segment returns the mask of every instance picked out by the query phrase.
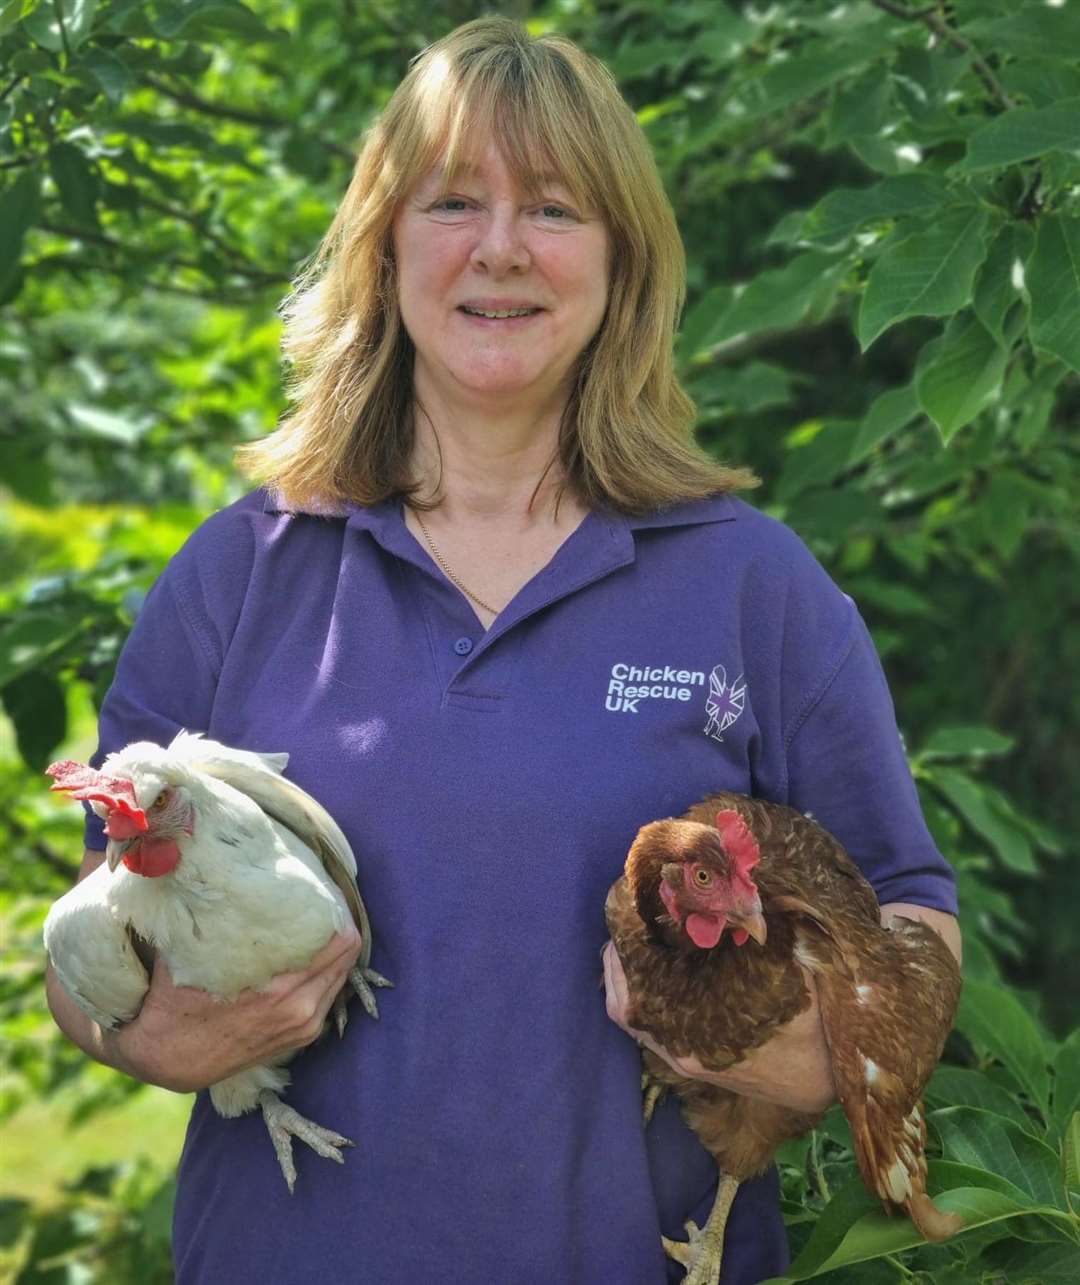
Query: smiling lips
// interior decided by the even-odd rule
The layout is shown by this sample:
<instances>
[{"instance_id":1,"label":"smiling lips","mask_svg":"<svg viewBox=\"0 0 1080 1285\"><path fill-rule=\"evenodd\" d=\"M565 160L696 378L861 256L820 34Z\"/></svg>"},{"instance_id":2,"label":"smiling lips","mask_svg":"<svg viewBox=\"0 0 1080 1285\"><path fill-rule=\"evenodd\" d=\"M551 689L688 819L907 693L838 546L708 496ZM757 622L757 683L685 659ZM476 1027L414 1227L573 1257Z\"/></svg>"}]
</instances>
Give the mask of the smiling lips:
<instances>
[{"instance_id":1,"label":"smiling lips","mask_svg":"<svg viewBox=\"0 0 1080 1285\"><path fill-rule=\"evenodd\" d=\"M519 323L525 321L544 309L526 300L506 298L482 297L462 302L457 309L472 320L482 323Z\"/></svg>"}]
</instances>

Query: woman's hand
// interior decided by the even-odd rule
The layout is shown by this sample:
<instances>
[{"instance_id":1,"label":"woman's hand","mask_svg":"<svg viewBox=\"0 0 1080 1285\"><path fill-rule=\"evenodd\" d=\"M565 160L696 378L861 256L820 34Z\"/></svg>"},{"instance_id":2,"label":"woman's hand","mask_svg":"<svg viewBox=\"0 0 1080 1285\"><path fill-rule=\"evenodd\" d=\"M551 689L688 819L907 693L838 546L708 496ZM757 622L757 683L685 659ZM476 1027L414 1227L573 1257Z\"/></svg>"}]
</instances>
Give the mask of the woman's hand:
<instances>
[{"instance_id":1,"label":"woman's hand","mask_svg":"<svg viewBox=\"0 0 1080 1285\"><path fill-rule=\"evenodd\" d=\"M749 1052L739 1064L723 1072L707 1071L695 1057L680 1058L670 1053L648 1035L629 1026L626 1020L630 1005L628 988L623 968L613 945L609 940L603 951L604 973L608 1016L642 1046L650 1049L681 1075L717 1084L737 1094L764 1100L793 1109L813 1114L824 1110L837 1099L830 1058L819 1015L816 985L811 974L804 969L803 974L811 999L811 1007L780 1028L767 1043Z\"/></svg>"},{"instance_id":2,"label":"woman's hand","mask_svg":"<svg viewBox=\"0 0 1080 1285\"><path fill-rule=\"evenodd\" d=\"M283 1052L306 1046L319 1036L333 1000L358 956L362 942L355 928L335 936L315 955L307 969L276 975L264 990L244 990L232 1001L221 1001L200 990L174 984L160 956L156 960L150 986L137 1019L117 1031L106 1033L118 1066L139 1079L178 1092L194 1092Z\"/></svg>"}]
</instances>

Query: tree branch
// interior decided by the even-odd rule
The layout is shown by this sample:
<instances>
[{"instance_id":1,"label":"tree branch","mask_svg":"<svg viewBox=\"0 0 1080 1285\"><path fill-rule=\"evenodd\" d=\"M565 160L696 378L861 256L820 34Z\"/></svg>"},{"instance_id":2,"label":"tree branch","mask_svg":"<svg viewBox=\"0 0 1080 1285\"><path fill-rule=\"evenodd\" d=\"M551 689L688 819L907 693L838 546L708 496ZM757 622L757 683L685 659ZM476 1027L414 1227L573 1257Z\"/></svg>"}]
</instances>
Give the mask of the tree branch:
<instances>
[{"instance_id":1,"label":"tree branch","mask_svg":"<svg viewBox=\"0 0 1080 1285\"><path fill-rule=\"evenodd\" d=\"M72 883L79 870L79 862L65 859L43 839L35 836L29 827L25 825L9 810L4 819L9 829L19 841L26 844L35 857L54 872Z\"/></svg>"},{"instance_id":2,"label":"tree branch","mask_svg":"<svg viewBox=\"0 0 1080 1285\"><path fill-rule=\"evenodd\" d=\"M197 216L148 195L141 189L136 189L141 203L189 225L202 237L221 251L222 255L230 260L234 270L252 280L277 283L291 278L278 272L267 273L247 265L241 252L207 227Z\"/></svg>"},{"instance_id":3,"label":"tree branch","mask_svg":"<svg viewBox=\"0 0 1080 1285\"><path fill-rule=\"evenodd\" d=\"M145 73L139 80L178 104L215 118L232 120L264 129L289 129L292 122L283 118L223 105L204 98L192 91L173 87L169 83L153 73ZM352 163L356 160L354 153L348 148L334 140L320 139L318 144L327 151L336 154Z\"/></svg>"},{"instance_id":4,"label":"tree branch","mask_svg":"<svg viewBox=\"0 0 1080 1285\"><path fill-rule=\"evenodd\" d=\"M871 0L874 5L885 12L905 20L922 22L941 39L968 54L976 71L994 98L1008 111L1015 106L991 67L969 41L947 23L941 15L938 6L934 5L919 9L912 9L894 0Z\"/></svg>"},{"instance_id":5,"label":"tree branch","mask_svg":"<svg viewBox=\"0 0 1080 1285\"><path fill-rule=\"evenodd\" d=\"M27 77L23 75L16 75L0 93L0 102L3 102L16 87Z\"/></svg>"},{"instance_id":6,"label":"tree branch","mask_svg":"<svg viewBox=\"0 0 1080 1285\"><path fill-rule=\"evenodd\" d=\"M155 255L150 255L143 260L134 248L104 234L79 227L59 225L45 221L40 221L32 226L41 230L102 246L126 257L131 261L157 265L162 261ZM286 284L291 281L290 275L278 272L265 272L234 263L227 265L228 270L236 273L257 286ZM172 257L164 261L168 268L184 267L205 274L205 266L199 262L182 257ZM100 268L97 264L84 264L89 268Z\"/></svg>"}]
</instances>

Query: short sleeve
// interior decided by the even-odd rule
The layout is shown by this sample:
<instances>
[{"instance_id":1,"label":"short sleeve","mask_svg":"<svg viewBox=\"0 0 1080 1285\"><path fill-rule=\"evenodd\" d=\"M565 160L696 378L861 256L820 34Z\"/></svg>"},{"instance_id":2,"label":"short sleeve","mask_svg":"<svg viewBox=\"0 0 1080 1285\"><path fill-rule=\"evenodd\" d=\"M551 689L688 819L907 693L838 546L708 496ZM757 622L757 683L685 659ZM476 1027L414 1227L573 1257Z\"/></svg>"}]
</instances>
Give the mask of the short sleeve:
<instances>
[{"instance_id":1,"label":"short sleeve","mask_svg":"<svg viewBox=\"0 0 1080 1285\"><path fill-rule=\"evenodd\" d=\"M850 613L846 642L823 681L822 692L787 735L788 803L813 817L838 838L862 869L882 903L905 901L956 914L955 876L939 852L925 823L897 724L893 703L873 641L855 606L848 601Z\"/></svg>"}]
</instances>

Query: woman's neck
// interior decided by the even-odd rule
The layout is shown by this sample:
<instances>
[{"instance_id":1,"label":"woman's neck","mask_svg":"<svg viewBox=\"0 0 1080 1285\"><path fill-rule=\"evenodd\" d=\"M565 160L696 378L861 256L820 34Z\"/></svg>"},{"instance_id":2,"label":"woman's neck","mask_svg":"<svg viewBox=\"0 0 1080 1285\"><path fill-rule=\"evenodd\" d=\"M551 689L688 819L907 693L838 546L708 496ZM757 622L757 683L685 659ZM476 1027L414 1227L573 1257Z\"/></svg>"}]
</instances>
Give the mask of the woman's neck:
<instances>
[{"instance_id":1,"label":"woman's neck","mask_svg":"<svg viewBox=\"0 0 1080 1285\"><path fill-rule=\"evenodd\" d=\"M442 414L427 407L416 410L416 432L413 456L413 474L422 484L417 498L436 501L443 521L493 522L515 520L525 526L553 520L563 476L558 456L558 417L547 414L472 414L467 417ZM563 507L581 513L577 505L566 495L558 505L561 520Z\"/></svg>"}]
</instances>

